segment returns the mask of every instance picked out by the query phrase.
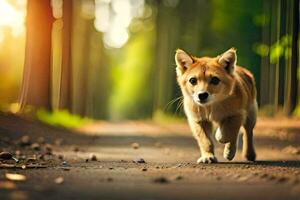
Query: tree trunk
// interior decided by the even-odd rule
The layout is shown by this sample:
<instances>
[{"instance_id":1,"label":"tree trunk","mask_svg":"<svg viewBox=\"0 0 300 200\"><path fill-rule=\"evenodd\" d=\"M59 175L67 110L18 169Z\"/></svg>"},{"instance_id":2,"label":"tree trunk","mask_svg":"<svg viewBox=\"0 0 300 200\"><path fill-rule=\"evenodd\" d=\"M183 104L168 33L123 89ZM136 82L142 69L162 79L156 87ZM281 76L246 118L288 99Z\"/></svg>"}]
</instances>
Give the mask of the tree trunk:
<instances>
[{"instance_id":1,"label":"tree trunk","mask_svg":"<svg viewBox=\"0 0 300 200\"><path fill-rule=\"evenodd\" d=\"M25 105L31 105L37 107L43 107L49 109L51 108L50 97L50 71L51 49L51 32L53 20L51 7L50 0L27 0L27 32L26 41L25 60L23 76L23 80L21 88L20 99L21 108L24 108Z\"/></svg>"},{"instance_id":2,"label":"tree trunk","mask_svg":"<svg viewBox=\"0 0 300 200\"><path fill-rule=\"evenodd\" d=\"M62 55L62 59L61 80L60 90L59 103L59 108L62 109L66 109L71 110L71 94L72 90L71 83L71 36L72 14L72 0L64 0L63 3L63 34Z\"/></svg>"},{"instance_id":3,"label":"tree trunk","mask_svg":"<svg viewBox=\"0 0 300 200\"><path fill-rule=\"evenodd\" d=\"M293 15L292 22L293 20L292 33L292 48L291 67L291 86L290 101L288 110L288 114L291 115L296 107L297 103L297 90L298 82L297 77L298 73L297 72L299 61L298 53L299 49L298 50L299 34L299 0L294 0L292 8Z\"/></svg>"}]
</instances>

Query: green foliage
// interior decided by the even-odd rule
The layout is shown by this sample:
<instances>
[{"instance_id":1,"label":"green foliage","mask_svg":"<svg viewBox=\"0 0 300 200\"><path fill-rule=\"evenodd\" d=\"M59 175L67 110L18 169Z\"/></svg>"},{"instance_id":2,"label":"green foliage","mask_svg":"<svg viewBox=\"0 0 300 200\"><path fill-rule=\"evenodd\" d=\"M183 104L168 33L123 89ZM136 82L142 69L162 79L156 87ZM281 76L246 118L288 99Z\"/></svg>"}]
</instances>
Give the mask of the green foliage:
<instances>
[{"instance_id":1,"label":"green foliage","mask_svg":"<svg viewBox=\"0 0 300 200\"><path fill-rule=\"evenodd\" d=\"M37 118L41 121L47 124L54 126L69 128L76 128L81 126L92 121L92 120L87 118L83 118L78 115L74 115L65 110L56 110L52 112L47 111L43 109L38 109L38 111L36 113Z\"/></svg>"},{"instance_id":2,"label":"green foliage","mask_svg":"<svg viewBox=\"0 0 300 200\"><path fill-rule=\"evenodd\" d=\"M253 50L254 52L262 57L264 57L268 55L270 50L269 46L265 44L261 43L255 43L253 46Z\"/></svg>"},{"instance_id":3,"label":"green foliage","mask_svg":"<svg viewBox=\"0 0 300 200\"><path fill-rule=\"evenodd\" d=\"M172 123L181 122L185 121L185 118L181 117L177 115L175 115L169 114L161 110L158 110L154 112L153 116L153 120L158 122L162 122L163 124L163 122Z\"/></svg>"},{"instance_id":4,"label":"green foliage","mask_svg":"<svg viewBox=\"0 0 300 200\"><path fill-rule=\"evenodd\" d=\"M290 35L284 35L277 41L270 46L267 45L262 43L255 43L253 46L253 48L254 52L262 57L264 57L269 56L270 62L271 64L275 64L278 63L279 59L282 57L287 60L288 59L291 57L291 43L292 39Z\"/></svg>"},{"instance_id":5,"label":"green foliage","mask_svg":"<svg viewBox=\"0 0 300 200\"><path fill-rule=\"evenodd\" d=\"M110 106L111 118L115 119L128 118L136 118L151 115L151 90L152 92L151 83L151 73L153 50L153 32L143 32L136 35L123 49L122 53L113 56L115 66L112 74L113 82L113 86L114 86L110 100Z\"/></svg>"},{"instance_id":6,"label":"green foliage","mask_svg":"<svg viewBox=\"0 0 300 200\"><path fill-rule=\"evenodd\" d=\"M253 21L256 26L260 26L262 27L268 24L269 22L269 18L264 14L259 14L255 16L254 15Z\"/></svg>"},{"instance_id":7,"label":"green foliage","mask_svg":"<svg viewBox=\"0 0 300 200\"><path fill-rule=\"evenodd\" d=\"M253 72L257 80L257 84L259 88L259 79L260 71L258 66L260 65L260 57L256 55L253 49L253 45L261 40L261 32L262 26L269 21L262 12L263 2L258 0L251 1L251 3L246 0L233 0L229 2L221 0L212 0L212 15L210 29L205 39L211 43L206 46L212 49L212 55L224 52L227 48L234 47L237 49L238 59L238 64L246 67ZM263 45L260 48L261 53L266 51Z\"/></svg>"},{"instance_id":8,"label":"green foliage","mask_svg":"<svg viewBox=\"0 0 300 200\"><path fill-rule=\"evenodd\" d=\"M293 113L294 116L299 117L300 117L300 101L299 101L296 108L295 109Z\"/></svg>"}]
</instances>

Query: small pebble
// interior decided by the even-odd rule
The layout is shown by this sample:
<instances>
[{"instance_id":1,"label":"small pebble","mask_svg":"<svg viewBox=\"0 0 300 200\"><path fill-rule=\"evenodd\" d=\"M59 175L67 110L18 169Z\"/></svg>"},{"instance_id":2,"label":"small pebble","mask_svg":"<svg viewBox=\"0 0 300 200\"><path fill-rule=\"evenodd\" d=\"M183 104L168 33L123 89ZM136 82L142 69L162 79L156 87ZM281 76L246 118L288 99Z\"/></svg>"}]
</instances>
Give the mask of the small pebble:
<instances>
[{"instance_id":1,"label":"small pebble","mask_svg":"<svg viewBox=\"0 0 300 200\"><path fill-rule=\"evenodd\" d=\"M276 177L272 175L270 175L270 176L266 178L271 181L272 181L276 179Z\"/></svg>"},{"instance_id":2,"label":"small pebble","mask_svg":"<svg viewBox=\"0 0 300 200\"><path fill-rule=\"evenodd\" d=\"M21 155L21 151L20 150L16 150L15 153L16 156L20 156Z\"/></svg>"},{"instance_id":3,"label":"small pebble","mask_svg":"<svg viewBox=\"0 0 300 200\"><path fill-rule=\"evenodd\" d=\"M40 154L39 156L38 154L38 159L41 160L45 160L45 155L44 154Z\"/></svg>"},{"instance_id":4,"label":"small pebble","mask_svg":"<svg viewBox=\"0 0 300 200\"><path fill-rule=\"evenodd\" d=\"M110 177L108 178L107 179L108 182L112 182L113 180L114 179Z\"/></svg>"},{"instance_id":5,"label":"small pebble","mask_svg":"<svg viewBox=\"0 0 300 200\"><path fill-rule=\"evenodd\" d=\"M268 176L268 174L264 174L266 173L262 174L261 173L260 178L267 178Z\"/></svg>"},{"instance_id":6,"label":"small pebble","mask_svg":"<svg viewBox=\"0 0 300 200\"><path fill-rule=\"evenodd\" d=\"M159 142L157 142L153 145L155 145L155 147L161 148L162 146L163 145Z\"/></svg>"},{"instance_id":7,"label":"small pebble","mask_svg":"<svg viewBox=\"0 0 300 200\"><path fill-rule=\"evenodd\" d=\"M292 184L295 185L300 184L300 180L298 178L294 178L292 181Z\"/></svg>"},{"instance_id":8,"label":"small pebble","mask_svg":"<svg viewBox=\"0 0 300 200\"><path fill-rule=\"evenodd\" d=\"M74 147L73 150L74 152L78 152L79 150L79 148L78 147Z\"/></svg>"},{"instance_id":9,"label":"small pebble","mask_svg":"<svg viewBox=\"0 0 300 200\"><path fill-rule=\"evenodd\" d=\"M62 184L64 182L64 178L62 177L58 177L53 181L57 184Z\"/></svg>"},{"instance_id":10,"label":"small pebble","mask_svg":"<svg viewBox=\"0 0 300 200\"><path fill-rule=\"evenodd\" d=\"M140 146L139 143L132 143L131 146L133 149L139 149Z\"/></svg>"},{"instance_id":11,"label":"small pebble","mask_svg":"<svg viewBox=\"0 0 300 200\"><path fill-rule=\"evenodd\" d=\"M97 161L97 159L96 155L92 154L91 157L91 161Z\"/></svg>"},{"instance_id":12,"label":"small pebble","mask_svg":"<svg viewBox=\"0 0 300 200\"><path fill-rule=\"evenodd\" d=\"M63 142L63 139L59 138L55 140L54 143L56 146L60 146Z\"/></svg>"},{"instance_id":13,"label":"small pebble","mask_svg":"<svg viewBox=\"0 0 300 200\"><path fill-rule=\"evenodd\" d=\"M288 178L284 177L282 177L278 179L277 182L278 183L284 183L288 181Z\"/></svg>"},{"instance_id":14,"label":"small pebble","mask_svg":"<svg viewBox=\"0 0 300 200\"><path fill-rule=\"evenodd\" d=\"M169 183L169 180L167 178L163 177L157 177L159 178L155 178L153 181L154 183L158 183L163 184Z\"/></svg>"},{"instance_id":15,"label":"small pebble","mask_svg":"<svg viewBox=\"0 0 300 200\"><path fill-rule=\"evenodd\" d=\"M20 145L23 146L27 146L31 144L31 140L29 136L25 135L26 136L22 136L20 140Z\"/></svg>"},{"instance_id":16,"label":"small pebble","mask_svg":"<svg viewBox=\"0 0 300 200\"><path fill-rule=\"evenodd\" d=\"M64 166L70 166L70 165L67 161L63 161L62 164Z\"/></svg>"},{"instance_id":17,"label":"small pebble","mask_svg":"<svg viewBox=\"0 0 300 200\"><path fill-rule=\"evenodd\" d=\"M47 144L44 146L46 153L46 154L51 155L52 153L52 149L53 151L52 146L53 145Z\"/></svg>"},{"instance_id":18,"label":"small pebble","mask_svg":"<svg viewBox=\"0 0 300 200\"><path fill-rule=\"evenodd\" d=\"M175 180L182 180L183 178L183 176L179 175L178 174L175 178Z\"/></svg>"},{"instance_id":19,"label":"small pebble","mask_svg":"<svg viewBox=\"0 0 300 200\"><path fill-rule=\"evenodd\" d=\"M179 164L175 167L178 168L182 167L182 164Z\"/></svg>"},{"instance_id":20,"label":"small pebble","mask_svg":"<svg viewBox=\"0 0 300 200\"><path fill-rule=\"evenodd\" d=\"M38 143L34 143L32 144L31 145L31 149L36 150L34 151L39 151L40 149L40 144Z\"/></svg>"},{"instance_id":21,"label":"small pebble","mask_svg":"<svg viewBox=\"0 0 300 200\"><path fill-rule=\"evenodd\" d=\"M143 163L147 163L146 162L143 158L139 158L132 161L135 163L141 163L139 164Z\"/></svg>"},{"instance_id":22,"label":"small pebble","mask_svg":"<svg viewBox=\"0 0 300 200\"><path fill-rule=\"evenodd\" d=\"M7 152L1 152L0 155L0 159L9 160L13 158L11 157L13 157L11 153Z\"/></svg>"},{"instance_id":23,"label":"small pebble","mask_svg":"<svg viewBox=\"0 0 300 200\"><path fill-rule=\"evenodd\" d=\"M37 142L41 144L45 144L45 140L44 137L39 137L37 140Z\"/></svg>"}]
</instances>

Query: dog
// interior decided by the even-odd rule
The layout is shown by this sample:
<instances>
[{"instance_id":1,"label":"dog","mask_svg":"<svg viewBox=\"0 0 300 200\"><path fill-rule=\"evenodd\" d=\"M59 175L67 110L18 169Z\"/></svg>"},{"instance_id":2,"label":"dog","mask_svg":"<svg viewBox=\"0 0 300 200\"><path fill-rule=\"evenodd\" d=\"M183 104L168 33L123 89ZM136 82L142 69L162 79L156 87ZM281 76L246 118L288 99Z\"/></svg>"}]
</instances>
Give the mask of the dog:
<instances>
[{"instance_id":1,"label":"dog","mask_svg":"<svg viewBox=\"0 0 300 200\"><path fill-rule=\"evenodd\" d=\"M250 161L255 161L256 157L253 141L253 128L255 127L257 115L256 88L255 80L251 72L244 68L237 65L237 58L236 49L232 48L222 54L215 57L195 57L178 48L175 55L177 80L182 92L184 109L191 130L200 148L201 155L196 163L213 163L218 161L214 154L214 147L210 136L213 130L213 123L218 126L215 136L216 140L225 145L223 155L225 159L232 160L236 153L237 139L241 125L245 131L243 135L243 156Z\"/></svg>"}]
</instances>

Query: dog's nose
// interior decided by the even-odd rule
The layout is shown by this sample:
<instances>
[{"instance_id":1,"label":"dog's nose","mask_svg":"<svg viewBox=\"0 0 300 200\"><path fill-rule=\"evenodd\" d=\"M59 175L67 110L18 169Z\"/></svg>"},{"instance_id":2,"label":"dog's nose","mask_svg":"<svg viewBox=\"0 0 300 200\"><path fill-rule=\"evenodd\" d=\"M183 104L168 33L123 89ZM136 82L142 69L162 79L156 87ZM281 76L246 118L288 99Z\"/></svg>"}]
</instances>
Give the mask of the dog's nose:
<instances>
[{"instance_id":1,"label":"dog's nose","mask_svg":"<svg viewBox=\"0 0 300 200\"><path fill-rule=\"evenodd\" d=\"M203 101L207 99L209 95L207 92L203 92L198 94L198 99L199 97L200 101Z\"/></svg>"}]
</instances>

